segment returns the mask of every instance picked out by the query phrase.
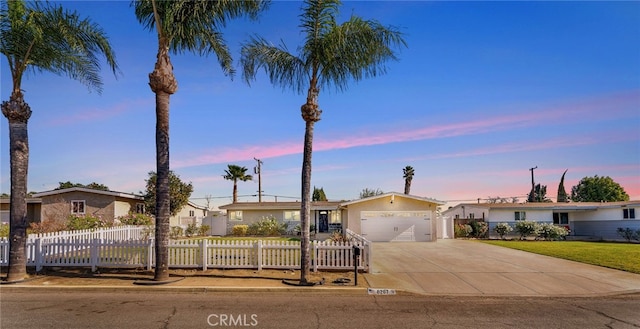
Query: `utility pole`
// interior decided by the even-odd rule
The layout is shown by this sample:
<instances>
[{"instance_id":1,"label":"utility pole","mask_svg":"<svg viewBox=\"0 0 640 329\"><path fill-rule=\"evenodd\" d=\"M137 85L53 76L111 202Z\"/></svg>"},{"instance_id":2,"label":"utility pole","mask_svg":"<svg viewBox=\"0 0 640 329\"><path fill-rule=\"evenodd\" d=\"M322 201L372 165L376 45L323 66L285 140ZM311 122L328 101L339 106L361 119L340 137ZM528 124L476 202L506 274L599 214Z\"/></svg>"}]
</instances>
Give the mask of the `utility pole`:
<instances>
[{"instance_id":1,"label":"utility pole","mask_svg":"<svg viewBox=\"0 0 640 329\"><path fill-rule=\"evenodd\" d=\"M254 157L254 161L255 159L257 161L257 165L258 166L254 167L254 173L258 175L258 182L259 186L258 187L258 191L259 203L263 202L262 201L262 197L261 178L261 167L262 161Z\"/></svg>"},{"instance_id":2,"label":"utility pole","mask_svg":"<svg viewBox=\"0 0 640 329\"><path fill-rule=\"evenodd\" d=\"M534 167L529 169L531 172L531 181L532 187L529 198L528 202L534 202L535 200L535 187L534 174L534 170L538 168L537 166Z\"/></svg>"}]
</instances>

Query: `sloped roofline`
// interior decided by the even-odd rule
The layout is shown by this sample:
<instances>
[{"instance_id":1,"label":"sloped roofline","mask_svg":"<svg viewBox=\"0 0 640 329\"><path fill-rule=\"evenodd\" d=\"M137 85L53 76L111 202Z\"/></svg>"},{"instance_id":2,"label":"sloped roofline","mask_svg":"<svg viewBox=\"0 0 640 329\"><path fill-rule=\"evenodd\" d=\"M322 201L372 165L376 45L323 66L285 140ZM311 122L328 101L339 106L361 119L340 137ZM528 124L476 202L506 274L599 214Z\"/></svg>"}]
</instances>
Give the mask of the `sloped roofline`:
<instances>
[{"instance_id":1,"label":"sloped roofline","mask_svg":"<svg viewBox=\"0 0 640 329\"><path fill-rule=\"evenodd\" d=\"M435 199L423 197L396 192L389 192L383 194L372 196L365 198L350 201L341 203L341 206L346 206L362 202L365 202L391 196L397 197L401 197L415 200L420 201L433 203L439 205L443 205L447 202L440 201Z\"/></svg>"},{"instance_id":2,"label":"sloped roofline","mask_svg":"<svg viewBox=\"0 0 640 329\"><path fill-rule=\"evenodd\" d=\"M462 203L442 212L445 213L462 206L488 209L517 209L528 210L541 209L564 210L594 210L606 208L612 208L634 206L640 206L640 200L633 201L605 202L571 202L565 203L549 202L535 203L537 202L515 203Z\"/></svg>"},{"instance_id":3,"label":"sloped roofline","mask_svg":"<svg viewBox=\"0 0 640 329\"><path fill-rule=\"evenodd\" d=\"M62 189L42 192L33 194L33 197L38 198L48 196L61 194L73 192L81 192L112 196L131 199L138 200L144 200L143 196L128 193L113 191L106 191L87 188L79 187L74 187L70 188Z\"/></svg>"}]
</instances>

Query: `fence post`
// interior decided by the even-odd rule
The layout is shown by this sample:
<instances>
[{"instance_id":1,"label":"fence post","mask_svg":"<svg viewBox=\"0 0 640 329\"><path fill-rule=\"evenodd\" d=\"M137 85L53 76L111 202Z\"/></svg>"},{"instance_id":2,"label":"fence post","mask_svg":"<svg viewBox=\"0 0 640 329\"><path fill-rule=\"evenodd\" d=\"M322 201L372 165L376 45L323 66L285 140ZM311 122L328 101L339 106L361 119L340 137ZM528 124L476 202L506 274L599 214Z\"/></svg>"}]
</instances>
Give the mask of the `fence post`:
<instances>
[{"instance_id":1,"label":"fence post","mask_svg":"<svg viewBox=\"0 0 640 329\"><path fill-rule=\"evenodd\" d=\"M97 270L97 266L99 261L100 246L103 240L99 239L93 239L90 245L90 261L92 272L94 272Z\"/></svg>"},{"instance_id":2,"label":"fence post","mask_svg":"<svg viewBox=\"0 0 640 329\"><path fill-rule=\"evenodd\" d=\"M154 242L154 238L151 238L147 240L147 270L152 270L153 265L152 263L154 258L153 255L154 247L155 243Z\"/></svg>"},{"instance_id":3,"label":"fence post","mask_svg":"<svg viewBox=\"0 0 640 329\"><path fill-rule=\"evenodd\" d=\"M257 267L258 271L262 270L263 261L262 256L262 240L258 240L256 244L257 250Z\"/></svg>"},{"instance_id":4,"label":"fence post","mask_svg":"<svg viewBox=\"0 0 640 329\"><path fill-rule=\"evenodd\" d=\"M206 239L202 239L201 242L202 262L202 270L205 271L207 270L208 254L208 240Z\"/></svg>"},{"instance_id":5,"label":"fence post","mask_svg":"<svg viewBox=\"0 0 640 329\"><path fill-rule=\"evenodd\" d=\"M38 237L34 242L34 257L36 269L37 272L41 271L43 267L43 252L41 246L41 238Z\"/></svg>"}]
</instances>

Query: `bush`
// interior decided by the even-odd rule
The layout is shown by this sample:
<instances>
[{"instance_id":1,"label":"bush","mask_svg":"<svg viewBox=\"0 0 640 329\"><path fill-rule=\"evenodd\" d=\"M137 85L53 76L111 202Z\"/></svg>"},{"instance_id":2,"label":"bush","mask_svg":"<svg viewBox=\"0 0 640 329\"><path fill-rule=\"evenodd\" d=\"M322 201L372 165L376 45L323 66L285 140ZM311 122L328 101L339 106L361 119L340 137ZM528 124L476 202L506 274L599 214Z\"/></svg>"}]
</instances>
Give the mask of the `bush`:
<instances>
[{"instance_id":1,"label":"bush","mask_svg":"<svg viewBox=\"0 0 640 329\"><path fill-rule=\"evenodd\" d=\"M470 236L477 238L485 238L487 237L488 229L488 224L485 222L472 221L468 224L471 228Z\"/></svg>"},{"instance_id":2,"label":"bush","mask_svg":"<svg viewBox=\"0 0 640 329\"><path fill-rule=\"evenodd\" d=\"M232 234L238 236L243 236L247 235L248 230L249 226L247 225L241 224L243 225L234 225L232 229Z\"/></svg>"},{"instance_id":3,"label":"bush","mask_svg":"<svg viewBox=\"0 0 640 329\"><path fill-rule=\"evenodd\" d=\"M344 235L339 231L333 231L330 235L328 239L329 240L335 242L348 242L351 240L345 235Z\"/></svg>"},{"instance_id":4,"label":"bush","mask_svg":"<svg viewBox=\"0 0 640 329\"><path fill-rule=\"evenodd\" d=\"M178 226L174 226L170 228L170 238L172 239L176 239L183 236L184 234L184 230L182 229L183 228Z\"/></svg>"},{"instance_id":5,"label":"bush","mask_svg":"<svg viewBox=\"0 0 640 329\"><path fill-rule=\"evenodd\" d=\"M198 229L198 234L199 236L203 236L207 235L210 229L210 226L208 225L201 225Z\"/></svg>"},{"instance_id":6,"label":"bush","mask_svg":"<svg viewBox=\"0 0 640 329\"><path fill-rule=\"evenodd\" d=\"M504 236L509 233L513 231L513 227L507 223L503 223L505 222L501 223L498 223L494 229L494 230L500 237L500 239L504 239Z\"/></svg>"},{"instance_id":7,"label":"bush","mask_svg":"<svg viewBox=\"0 0 640 329\"><path fill-rule=\"evenodd\" d=\"M537 231L538 236L544 240L556 240L564 238L568 234L568 230L564 227L558 226L551 223L543 223L538 226L538 233Z\"/></svg>"},{"instance_id":8,"label":"bush","mask_svg":"<svg viewBox=\"0 0 640 329\"><path fill-rule=\"evenodd\" d=\"M619 227L618 229L617 227L617 233L626 240L628 241L626 242L631 242L632 239L638 240L640 236L640 230L634 232L631 228L623 228Z\"/></svg>"},{"instance_id":9,"label":"bush","mask_svg":"<svg viewBox=\"0 0 640 329\"><path fill-rule=\"evenodd\" d=\"M456 224L454 227L454 234L456 238L464 237L468 237L471 233L473 229L470 225L466 224Z\"/></svg>"},{"instance_id":10,"label":"bush","mask_svg":"<svg viewBox=\"0 0 640 329\"><path fill-rule=\"evenodd\" d=\"M131 213L131 212L125 216L121 216L116 219L123 225L147 225L145 226L153 225L153 219L150 215L137 213Z\"/></svg>"},{"instance_id":11,"label":"bush","mask_svg":"<svg viewBox=\"0 0 640 329\"><path fill-rule=\"evenodd\" d=\"M195 235L198 229L196 224L194 223L190 224L189 223L186 229L185 232L184 232L187 237L191 237Z\"/></svg>"},{"instance_id":12,"label":"bush","mask_svg":"<svg viewBox=\"0 0 640 329\"><path fill-rule=\"evenodd\" d=\"M46 220L46 221L35 223L31 223L27 233L33 233L38 234L54 232L63 231L67 229L67 225L64 221L58 220Z\"/></svg>"},{"instance_id":13,"label":"bush","mask_svg":"<svg viewBox=\"0 0 640 329\"><path fill-rule=\"evenodd\" d=\"M111 226L109 225L100 218L89 215L80 216L76 215L69 215L67 219L67 225L66 230L81 230L92 229Z\"/></svg>"},{"instance_id":14,"label":"bush","mask_svg":"<svg viewBox=\"0 0 640 329\"><path fill-rule=\"evenodd\" d=\"M0 223L0 238L7 238L9 235L9 224L7 223Z\"/></svg>"},{"instance_id":15,"label":"bush","mask_svg":"<svg viewBox=\"0 0 640 329\"><path fill-rule=\"evenodd\" d=\"M279 235L285 234L287 230L287 224L278 222L276 218L272 216L264 217L259 221L250 225L247 232L250 235L270 236Z\"/></svg>"},{"instance_id":16,"label":"bush","mask_svg":"<svg viewBox=\"0 0 640 329\"><path fill-rule=\"evenodd\" d=\"M520 239L522 240L531 235L536 235L538 231L539 227L539 224L535 222L523 220L524 221L517 221L515 227L516 232L520 235Z\"/></svg>"}]
</instances>

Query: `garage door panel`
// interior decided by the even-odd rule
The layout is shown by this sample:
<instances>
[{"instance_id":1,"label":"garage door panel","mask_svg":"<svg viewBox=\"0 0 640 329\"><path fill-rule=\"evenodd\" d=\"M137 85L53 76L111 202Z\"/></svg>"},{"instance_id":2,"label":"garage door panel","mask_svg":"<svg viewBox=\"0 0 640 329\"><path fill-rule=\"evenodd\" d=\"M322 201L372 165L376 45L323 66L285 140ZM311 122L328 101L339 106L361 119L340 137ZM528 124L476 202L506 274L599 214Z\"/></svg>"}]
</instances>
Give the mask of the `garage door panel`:
<instances>
[{"instance_id":1,"label":"garage door panel","mask_svg":"<svg viewBox=\"0 0 640 329\"><path fill-rule=\"evenodd\" d=\"M361 231L364 237L372 241L431 241L431 223L429 218L424 216L412 217L395 214L387 214L384 216L368 216L361 219Z\"/></svg>"}]
</instances>

